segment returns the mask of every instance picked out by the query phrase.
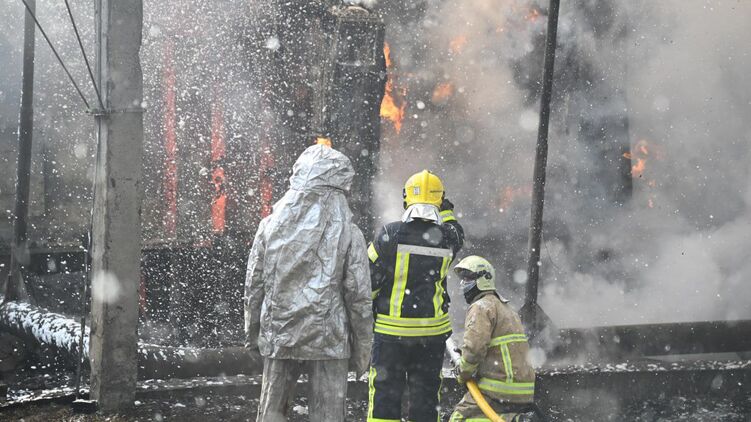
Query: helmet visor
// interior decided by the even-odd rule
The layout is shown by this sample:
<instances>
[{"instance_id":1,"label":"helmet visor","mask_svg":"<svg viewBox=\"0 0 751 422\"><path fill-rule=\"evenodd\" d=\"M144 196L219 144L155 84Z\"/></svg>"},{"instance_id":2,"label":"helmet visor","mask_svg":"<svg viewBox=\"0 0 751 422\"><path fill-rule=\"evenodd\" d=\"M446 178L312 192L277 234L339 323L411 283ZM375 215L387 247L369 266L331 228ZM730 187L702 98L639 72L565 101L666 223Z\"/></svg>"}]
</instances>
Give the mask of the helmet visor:
<instances>
[{"instance_id":1,"label":"helmet visor","mask_svg":"<svg viewBox=\"0 0 751 422\"><path fill-rule=\"evenodd\" d=\"M478 279L486 273L486 271L474 272L470 270L463 268L458 268L454 270L458 276L463 280L473 281Z\"/></svg>"}]
</instances>

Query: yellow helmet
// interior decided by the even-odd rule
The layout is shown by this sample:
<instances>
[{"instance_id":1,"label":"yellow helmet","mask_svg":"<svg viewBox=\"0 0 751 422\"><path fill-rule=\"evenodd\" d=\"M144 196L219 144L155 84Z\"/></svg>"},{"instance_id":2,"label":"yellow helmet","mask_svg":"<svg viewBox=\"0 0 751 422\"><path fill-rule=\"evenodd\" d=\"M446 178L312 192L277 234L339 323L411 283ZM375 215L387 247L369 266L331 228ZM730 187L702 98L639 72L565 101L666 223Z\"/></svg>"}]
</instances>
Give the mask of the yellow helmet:
<instances>
[{"instance_id":1,"label":"yellow helmet","mask_svg":"<svg viewBox=\"0 0 751 422\"><path fill-rule=\"evenodd\" d=\"M444 197L444 189L442 181L435 175L427 170L422 171L414 174L406 181L403 192L404 206L406 208L414 204L428 204L440 207Z\"/></svg>"},{"instance_id":2,"label":"yellow helmet","mask_svg":"<svg viewBox=\"0 0 751 422\"><path fill-rule=\"evenodd\" d=\"M486 259L475 255L474 255L463 258L454 268L455 273L460 277L475 282L478 289L484 291L495 290L495 271L493 266Z\"/></svg>"}]
</instances>

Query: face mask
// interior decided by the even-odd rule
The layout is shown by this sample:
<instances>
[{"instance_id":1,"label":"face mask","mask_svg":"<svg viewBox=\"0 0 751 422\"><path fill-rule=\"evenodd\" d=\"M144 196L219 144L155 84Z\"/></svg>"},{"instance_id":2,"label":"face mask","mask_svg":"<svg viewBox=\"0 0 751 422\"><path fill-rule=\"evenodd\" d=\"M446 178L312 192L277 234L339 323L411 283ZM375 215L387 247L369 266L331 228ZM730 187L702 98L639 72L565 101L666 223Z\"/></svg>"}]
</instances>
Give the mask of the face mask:
<instances>
[{"instance_id":1,"label":"face mask","mask_svg":"<svg viewBox=\"0 0 751 422\"><path fill-rule=\"evenodd\" d=\"M472 280L466 279L463 278L460 282L460 286L464 295L466 296L466 294L472 290L476 285L476 280Z\"/></svg>"}]
</instances>

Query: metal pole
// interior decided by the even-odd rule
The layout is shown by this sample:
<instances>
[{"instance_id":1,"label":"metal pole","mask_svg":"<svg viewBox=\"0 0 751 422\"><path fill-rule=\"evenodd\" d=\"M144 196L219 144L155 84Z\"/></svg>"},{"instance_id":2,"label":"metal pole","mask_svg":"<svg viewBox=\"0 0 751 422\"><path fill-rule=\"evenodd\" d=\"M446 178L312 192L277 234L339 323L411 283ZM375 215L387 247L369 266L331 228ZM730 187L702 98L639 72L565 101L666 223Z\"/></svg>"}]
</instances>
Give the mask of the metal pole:
<instances>
[{"instance_id":1,"label":"metal pole","mask_svg":"<svg viewBox=\"0 0 751 422\"><path fill-rule=\"evenodd\" d=\"M24 40L21 102L18 139L18 155L15 190L14 236L11 248L11 256L10 269L6 289L6 300L16 300L26 293L23 287L22 267L29 263L29 253L27 241L27 223L30 193L30 173L32 149L33 121L33 96L35 49L35 23L30 13L35 13L36 0L27 0L28 8L32 11L26 10L24 24Z\"/></svg>"},{"instance_id":2,"label":"metal pole","mask_svg":"<svg viewBox=\"0 0 751 422\"><path fill-rule=\"evenodd\" d=\"M537 332L537 299L540 265L540 250L542 234L542 227L546 170L550 108L552 93L553 76L557 33L557 25L560 0L550 0L548 11L548 19L542 90L540 105L539 123L533 179L533 188L528 246L528 265L525 303L521 313L525 322L533 332Z\"/></svg>"}]
</instances>

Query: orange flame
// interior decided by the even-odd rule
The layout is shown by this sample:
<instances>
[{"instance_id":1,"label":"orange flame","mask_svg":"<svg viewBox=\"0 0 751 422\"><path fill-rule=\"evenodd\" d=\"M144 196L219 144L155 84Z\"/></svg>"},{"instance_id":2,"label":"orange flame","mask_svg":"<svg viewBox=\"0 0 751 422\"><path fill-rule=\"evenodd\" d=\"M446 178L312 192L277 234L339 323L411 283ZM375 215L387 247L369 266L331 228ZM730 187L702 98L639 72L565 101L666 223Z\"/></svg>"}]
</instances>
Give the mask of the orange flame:
<instances>
[{"instance_id":1,"label":"orange flame","mask_svg":"<svg viewBox=\"0 0 751 422\"><path fill-rule=\"evenodd\" d=\"M451 53L456 54L460 52L467 43L467 36L462 34L456 37L450 41L449 45L449 49Z\"/></svg>"},{"instance_id":2,"label":"orange flame","mask_svg":"<svg viewBox=\"0 0 751 422\"><path fill-rule=\"evenodd\" d=\"M512 203L516 200L521 197L531 197L532 191L532 187L527 185L528 186L512 187L506 187L503 191L499 203L499 207L501 212L503 212L510 207Z\"/></svg>"},{"instance_id":3,"label":"orange flame","mask_svg":"<svg viewBox=\"0 0 751 422\"><path fill-rule=\"evenodd\" d=\"M632 177L641 177L646 167L646 160L642 158L637 158L635 163L632 166Z\"/></svg>"},{"instance_id":4,"label":"orange flame","mask_svg":"<svg viewBox=\"0 0 751 422\"><path fill-rule=\"evenodd\" d=\"M225 172L221 161L225 158L225 136L222 105L217 101L212 109L211 157L212 167L212 181L214 189L214 195L211 208L212 221L212 225L214 233L220 235L224 233L226 212L227 198L225 187Z\"/></svg>"},{"instance_id":5,"label":"orange flame","mask_svg":"<svg viewBox=\"0 0 751 422\"><path fill-rule=\"evenodd\" d=\"M540 13L538 9L534 8L533 7L527 15L526 15L524 19L528 21L535 21L540 17Z\"/></svg>"},{"instance_id":6,"label":"orange flame","mask_svg":"<svg viewBox=\"0 0 751 422\"><path fill-rule=\"evenodd\" d=\"M632 177L641 177L643 174L646 167L646 160L650 153L647 141L642 139L638 141L633 150L633 152L626 152L622 156L633 161L631 172Z\"/></svg>"},{"instance_id":7,"label":"orange flame","mask_svg":"<svg viewBox=\"0 0 751 422\"><path fill-rule=\"evenodd\" d=\"M384 54L388 72L388 78L386 83L384 96L380 108L380 116L392 122L397 133L400 132L405 113L406 103L402 98L406 93L406 89L402 89L401 93L394 89L394 76L391 71L392 62L390 56L390 48L388 43L384 43Z\"/></svg>"},{"instance_id":8,"label":"orange flame","mask_svg":"<svg viewBox=\"0 0 751 422\"><path fill-rule=\"evenodd\" d=\"M661 149L657 146L650 145L647 140L641 139L634 146L631 151L623 153L624 158L631 160L632 164L631 169L631 173L632 177L641 179L643 184L644 182L649 189L654 189L659 185L655 179L651 179L647 180L642 178L647 167L647 160L651 159L662 160L662 154ZM655 201L657 197L655 193L648 193L647 204L649 208L655 208Z\"/></svg>"},{"instance_id":9,"label":"orange flame","mask_svg":"<svg viewBox=\"0 0 751 422\"><path fill-rule=\"evenodd\" d=\"M432 94L432 103L443 103L447 101L453 94L454 89L452 84L449 82L445 82L437 85L434 90Z\"/></svg>"},{"instance_id":10,"label":"orange flame","mask_svg":"<svg viewBox=\"0 0 751 422\"><path fill-rule=\"evenodd\" d=\"M322 145L332 148L332 142L330 138L326 137L317 137L316 140L316 144L318 145Z\"/></svg>"}]
</instances>

